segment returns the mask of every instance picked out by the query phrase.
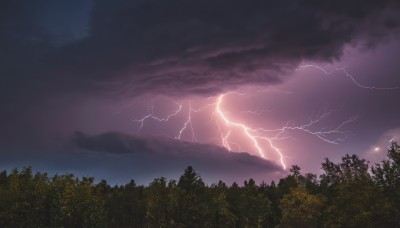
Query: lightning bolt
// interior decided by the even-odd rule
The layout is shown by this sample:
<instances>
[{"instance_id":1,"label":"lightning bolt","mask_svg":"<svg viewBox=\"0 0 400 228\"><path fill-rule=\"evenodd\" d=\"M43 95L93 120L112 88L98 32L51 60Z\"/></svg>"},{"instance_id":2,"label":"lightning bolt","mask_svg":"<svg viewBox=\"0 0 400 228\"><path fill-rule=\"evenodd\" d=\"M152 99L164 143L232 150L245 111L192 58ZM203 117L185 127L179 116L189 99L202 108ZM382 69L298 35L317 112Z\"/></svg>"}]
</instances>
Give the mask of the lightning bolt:
<instances>
[{"instance_id":1,"label":"lightning bolt","mask_svg":"<svg viewBox=\"0 0 400 228\"><path fill-rule=\"evenodd\" d=\"M310 128L328 117L332 113L326 111L322 114L319 114L315 119L311 119L309 123L297 126L293 126L291 121L287 122L284 127L276 129L252 128L241 122L234 121L227 117L226 112L222 108L223 98L228 94L223 94L218 97L216 104L215 111L228 128L233 127L240 129L245 136L253 143L253 147L257 150L259 156L265 159L265 150L263 149L259 140L263 140L267 142L272 149L279 155L281 164L284 169L286 169L286 165L284 161L284 156L282 152L274 143L274 141L280 140L288 138L288 136L283 136L286 132L296 130L313 135L325 142L333 144L337 144L340 142L344 141L344 138L330 138L334 135L341 135L346 133L341 130L344 126L356 120L359 116L354 116L336 126L336 127L330 130L326 130L312 131ZM228 140L231 133L231 129L227 134L223 135L221 128L218 126L221 135L222 145L229 150L231 150L231 148ZM261 133L273 133L272 137L265 136Z\"/></svg>"},{"instance_id":2,"label":"lightning bolt","mask_svg":"<svg viewBox=\"0 0 400 228\"><path fill-rule=\"evenodd\" d=\"M132 121L140 123L140 125L137 131L138 134L144 126L145 122L147 119L151 119L155 120L159 122L166 122L170 120L173 117L177 115L181 112L182 108L182 105L177 103L175 103L178 107L176 111L170 114L165 118L161 118L156 116L154 113L154 104L151 105L150 110L151 110L149 114L145 116L140 119L135 119Z\"/></svg>"},{"instance_id":3,"label":"lightning bolt","mask_svg":"<svg viewBox=\"0 0 400 228\"><path fill-rule=\"evenodd\" d=\"M221 145L231 152L232 150L232 144L240 150L242 150L240 144L230 140L233 130L238 129L244 137L252 143L252 145L260 157L264 159L266 158L266 151L262 145L262 141L266 142L269 147L278 154L280 163L284 169L286 169L286 165L284 161L284 156L282 152L273 142L289 138L287 135L291 131L301 131L315 136L326 143L337 144L345 139L343 138L332 138L335 136L344 134L345 132L341 130L344 126L356 120L357 116L352 117L338 125L334 128L330 130L320 130L318 131L312 130L312 127L328 117L332 113L325 110L324 113L317 115L316 119L311 119L308 123L301 125L294 125L292 121L288 121L282 128L273 129L257 128L253 128L240 121L234 121L228 117L228 111L224 110L223 105L224 98L229 94L234 93L238 95L245 95L234 92L229 92L215 97L208 98L206 100L215 99L215 103L209 103L197 109L193 107L190 101L185 105L174 102L177 106L176 110L169 114L164 118L158 117L154 112L154 104L150 106L150 112L142 118L133 120L141 124L138 129L138 134L143 127L144 127L147 120L152 119L159 122L167 122L187 108L187 116L182 126L175 137L176 140L181 140L185 131L190 130L192 141L198 141L194 130L192 113L193 114L205 111L211 107L213 107L210 120L211 122L213 114L218 117L215 121L216 126L220 135L220 139ZM241 113L250 113L258 115L265 111L263 110L259 112L249 111L246 110ZM221 120L227 130L223 129L219 123ZM266 136L266 134L272 134L272 136Z\"/></svg>"},{"instance_id":4,"label":"lightning bolt","mask_svg":"<svg viewBox=\"0 0 400 228\"><path fill-rule=\"evenodd\" d=\"M234 122L227 118L225 115L224 111L222 111L221 104L223 100L223 97L227 95L225 94L223 94L219 96L216 104L216 112L225 123L227 127L234 126L240 128L245 134L254 144L254 146L257 150L259 154L262 158L265 158L264 152L263 151L255 137L255 136L250 133L250 131L251 129L245 125L241 123ZM227 135L224 137L225 141L226 141L229 136L230 135Z\"/></svg>"},{"instance_id":5,"label":"lightning bolt","mask_svg":"<svg viewBox=\"0 0 400 228\"><path fill-rule=\"evenodd\" d=\"M345 121L341 123L334 128L330 130L324 130L314 131L309 128L314 125L326 118L330 113L324 113L323 115L319 116L315 119L306 124L298 126L291 126L291 121L287 122L285 126L281 128L277 129L270 130L262 128L255 129L254 131L277 132L276 136L272 138L277 140L282 139L280 136L288 131L293 130L298 130L315 136L323 141L327 143L334 144L338 144L339 142L343 142L346 138L330 138L331 135L341 135L347 133L341 130L344 126L358 119L358 115L353 116L349 118Z\"/></svg>"},{"instance_id":6,"label":"lightning bolt","mask_svg":"<svg viewBox=\"0 0 400 228\"><path fill-rule=\"evenodd\" d=\"M136 132L138 133L144 128L147 121L151 120L161 122L167 122L174 118L183 118L183 123L176 133L173 133L175 139L182 140L185 136L188 130L191 134L191 140L198 142L193 124L193 116L200 112L210 112L210 119L206 124L215 123L218 136L208 142L217 143L231 152L234 149L241 150L241 141L235 142L237 136L241 136L244 140L248 141L259 157L265 159L267 152L272 151L278 155L281 166L286 170L285 157L281 149L275 143L278 141L292 138L289 133L296 132L302 132L317 138L323 142L331 144L338 144L344 141L346 132L342 129L347 125L357 120L358 116L353 116L333 127L328 129L315 130L320 124L332 114L332 111L325 110L314 118L304 124L297 125L293 121L289 121L281 127L275 129L257 128L253 128L243 121L236 118L230 118L231 114L228 110L224 109L224 99L228 99L228 95L233 93L239 95L244 95L237 92L229 92L213 97L204 98L207 102L211 100L214 103L209 103L199 108L193 108L191 101L185 101L181 103L173 101L177 108L163 118L155 114L155 106L154 102L149 108L149 113L139 119L132 120L140 124ZM343 67L333 67L328 69L317 65L307 64L309 65L300 65L297 70L308 68L314 68L321 71L326 75L330 75L337 71L342 73L353 82L353 84L363 89L376 90L393 90L400 89L400 86L390 87L384 87L368 86L361 83ZM262 110L242 110L241 114L261 115L266 112L272 112L263 108ZM200 140L204 143L205 140Z\"/></svg>"},{"instance_id":7,"label":"lightning bolt","mask_svg":"<svg viewBox=\"0 0 400 228\"><path fill-rule=\"evenodd\" d=\"M154 114L154 103L151 105L149 113L143 117L134 121L140 123L137 132L139 133L144 126L146 121L150 119L160 122L167 122L187 108L187 116L177 134L174 138L178 140L182 139L184 132L191 130L191 141L198 141L194 130L192 114L206 111L208 108L213 107L213 111L210 116L210 123L215 113L219 119L215 119L215 123L220 136L220 144L229 151L233 150L231 144L241 150L240 144L230 139L234 129L238 129L241 133L251 144L261 158L266 159L266 151L263 147L265 141L269 147L279 155L279 161L284 169L286 169L286 165L284 161L284 156L282 152L273 142L290 138L290 131L299 131L316 137L326 143L333 144L337 144L344 141L346 137L340 137L346 133L342 128L358 119L358 116L353 116L342 122L335 127L330 129L314 130L315 126L330 116L332 112L328 112L325 110L322 114L318 114L313 120L311 117L308 123L300 125L295 125L292 121L288 121L283 127L275 129L256 128L252 128L242 121L234 120L228 117L228 111L223 108L223 102L227 95L233 93L240 95L245 95L234 92L229 92L216 97L209 97L205 100L215 100L215 103L209 103L200 108L195 109L189 100L187 106L174 102L177 106L176 110L169 114L164 119ZM329 75L337 71L343 72L355 85L363 89L380 90L391 90L400 89L400 86L392 87L383 87L367 86L358 82L354 76L347 72L345 68L334 67L330 71L320 66L319 65L302 65L297 69L311 68L315 68L322 71L325 75ZM259 115L265 112L271 112L265 109L259 111L245 110L240 113ZM219 123L221 120L225 127L223 128Z\"/></svg>"},{"instance_id":8,"label":"lightning bolt","mask_svg":"<svg viewBox=\"0 0 400 228\"><path fill-rule=\"evenodd\" d=\"M297 68L299 69L310 68L315 68L321 70L325 75L329 75L333 73L335 71L339 71L343 72L346 77L350 78L353 83L357 86L364 89L377 90L395 90L400 89L400 86L388 87L383 87L367 86L362 84L358 82L354 76L352 74L348 73L345 67L337 68L339 67L333 67L333 70L330 71L320 66L316 65L308 64L310 65L301 65Z\"/></svg>"},{"instance_id":9,"label":"lightning bolt","mask_svg":"<svg viewBox=\"0 0 400 228\"><path fill-rule=\"evenodd\" d=\"M222 109L222 103L223 99L226 94L221 94L218 98L216 105L216 112L222 120L223 120L227 127L233 126L241 129L246 137L251 141L261 157L265 159L264 151L260 145L259 141L256 139L262 139L267 141L272 149L273 149L279 154L280 158L280 162L284 170L285 168L286 170L286 165L283 158L283 155L279 148L276 147L273 143L272 139L264 136L260 136L254 135L249 132L255 132L257 131L249 127L242 123L232 121L226 116L224 111ZM228 138L230 134L230 130L223 139L223 143L222 141L223 146L230 150L230 147L228 142Z\"/></svg>"},{"instance_id":10,"label":"lightning bolt","mask_svg":"<svg viewBox=\"0 0 400 228\"><path fill-rule=\"evenodd\" d=\"M192 112L196 112L200 111L198 110L193 109L191 104L189 101L188 110L188 115L187 119L184 123L182 128L179 130L179 134L174 138L177 139L181 139L182 134L187 128L189 126L191 130L192 140L193 141L197 141L197 139L195 135L194 130L192 123L192 118L191 116Z\"/></svg>"}]
</instances>

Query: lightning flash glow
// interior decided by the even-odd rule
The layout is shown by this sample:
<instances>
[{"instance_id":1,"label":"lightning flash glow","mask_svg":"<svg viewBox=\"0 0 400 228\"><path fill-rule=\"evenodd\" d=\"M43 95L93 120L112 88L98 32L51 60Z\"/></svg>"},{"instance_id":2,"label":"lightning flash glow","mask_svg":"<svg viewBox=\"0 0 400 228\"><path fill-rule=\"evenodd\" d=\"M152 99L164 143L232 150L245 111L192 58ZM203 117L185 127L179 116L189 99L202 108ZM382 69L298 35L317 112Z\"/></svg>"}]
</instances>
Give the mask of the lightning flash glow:
<instances>
[{"instance_id":1,"label":"lightning flash glow","mask_svg":"<svg viewBox=\"0 0 400 228\"><path fill-rule=\"evenodd\" d=\"M340 130L343 126L355 120L357 117L353 117L344 122L340 123L337 127L331 130L317 131L310 130L311 127L326 118L331 113L325 112L317 117L317 118L304 125L295 126L289 121L281 128L276 129L254 128L246 124L245 121L234 120L227 116L227 112L223 106L224 99L230 94L235 92L232 92L219 95L215 98L209 98L216 100L212 103L209 103L198 109L194 109L189 101L186 106L176 103L177 109L173 112L169 114L164 118L157 117L154 113L154 105L151 106L150 113L139 119L133 120L139 123L138 132L144 127L146 121L151 119L160 122L166 122L175 117L177 118L180 113L187 109L187 114L186 118L174 139L181 140L185 131L190 130L191 134L191 141L198 142L192 122L192 116L194 113L207 112L211 115L210 119L214 119L217 132L219 132L220 138L220 145L224 147L229 151L233 151L232 146L235 146L236 151L240 151L241 147L239 142L234 142L231 136L234 131L242 135L243 141L248 141L257 153L258 156L264 159L267 158L266 154L272 151L278 154L281 166L286 170L285 158L281 150L275 145L275 141L282 140L288 138L287 133L296 130L313 135L327 143L336 144L345 139L341 137L330 137L333 135L341 135L346 133ZM259 114L261 113L248 110L242 112L246 112ZM267 148L262 142L266 142Z\"/></svg>"},{"instance_id":2,"label":"lightning flash glow","mask_svg":"<svg viewBox=\"0 0 400 228\"><path fill-rule=\"evenodd\" d=\"M220 145L230 151L241 151L243 141L247 142L258 156L264 159L269 158L271 152L276 153L279 157L279 161L283 169L286 169L285 157L281 149L275 145L276 141L283 140L291 137L290 132L297 131L314 136L326 143L333 144L337 144L345 140L346 132L342 130L344 126L353 122L359 117L353 116L329 129L324 128L321 130L313 130L332 114L332 111L325 110L307 123L300 125L295 125L293 121L288 121L283 127L274 129L260 128L251 127L245 120L240 120L236 117L231 117L231 113L224 108L224 99L228 99L228 95L232 94L243 95L236 92L228 92L215 97L204 99L208 103L199 108L195 109L190 101L185 104L181 103L173 102L177 108L164 118L157 117L154 112L154 103L150 107L149 113L143 117L134 121L139 123L138 134L144 126L146 121L151 120L162 122L167 122L174 118L184 119L182 126L177 132L174 138L178 140L183 140L185 131L190 131L191 136L190 140L196 142L200 142L196 136L193 124L193 115L197 113L204 112L210 115L210 123L215 123L215 127L210 128L211 131L216 131L220 137L218 141ZM334 67L331 72L320 66L314 65L301 65L298 69L309 68L309 67L321 70L326 75L332 74L335 70L343 72L357 86L364 89L376 89L387 90L400 89L400 87L375 87L362 85L350 74L343 68ZM241 113L245 113L258 115L271 111L264 109L259 111L249 110L242 110ZM241 137L239 139L232 136L234 134ZM187 109L186 118L182 116ZM212 103L208 102L213 99Z\"/></svg>"}]
</instances>

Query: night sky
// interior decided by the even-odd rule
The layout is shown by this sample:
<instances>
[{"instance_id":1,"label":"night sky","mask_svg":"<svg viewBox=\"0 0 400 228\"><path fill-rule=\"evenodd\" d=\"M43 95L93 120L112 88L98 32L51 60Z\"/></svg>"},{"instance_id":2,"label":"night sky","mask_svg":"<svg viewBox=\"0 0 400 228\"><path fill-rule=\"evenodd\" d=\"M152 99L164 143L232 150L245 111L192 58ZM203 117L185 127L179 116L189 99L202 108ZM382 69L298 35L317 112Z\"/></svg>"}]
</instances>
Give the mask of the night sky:
<instances>
[{"instance_id":1,"label":"night sky","mask_svg":"<svg viewBox=\"0 0 400 228\"><path fill-rule=\"evenodd\" d=\"M80 176L95 176L98 180L104 178L113 183L124 183L132 178L142 185L157 177L178 178L186 166L192 165L208 184L219 180L240 182L251 177L259 182L276 180L287 174L291 165L298 164L304 172L320 173L321 161L327 157L336 162L345 154L357 154L373 163L384 160L390 139L400 140L400 2L395 0L350 0L346 1L328 0L253 0L249 1L229 0L121 0L65 1L43 0L1 0L0 5L0 168L9 170L16 167L33 166L34 170L55 173L71 172Z\"/></svg>"}]
</instances>

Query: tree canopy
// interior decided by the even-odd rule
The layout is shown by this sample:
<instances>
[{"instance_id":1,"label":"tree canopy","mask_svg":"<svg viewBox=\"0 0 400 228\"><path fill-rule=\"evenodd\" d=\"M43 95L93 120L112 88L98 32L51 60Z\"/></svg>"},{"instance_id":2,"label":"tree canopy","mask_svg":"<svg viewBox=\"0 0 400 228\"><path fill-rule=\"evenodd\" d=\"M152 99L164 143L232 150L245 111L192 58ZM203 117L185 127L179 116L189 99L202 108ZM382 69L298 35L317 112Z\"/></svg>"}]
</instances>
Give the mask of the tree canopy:
<instances>
[{"instance_id":1,"label":"tree canopy","mask_svg":"<svg viewBox=\"0 0 400 228\"><path fill-rule=\"evenodd\" d=\"M128 184L111 186L104 180L97 182L91 177L78 178L72 174L57 175L50 177L45 173L33 173L31 167L0 172L0 227L396 227L400 226L400 155L398 150L392 147L388 152L388 158L380 163L370 166L368 162L355 155L345 155L338 164L326 159L322 163L322 174L318 176L310 173L302 174L299 166L292 166L289 175L281 179L277 184L273 181L269 184L263 182L258 184L250 178L241 185L234 183L228 187L223 181L207 186L193 167L188 166L178 181L162 177L154 179L148 186L138 186L132 179Z\"/></svg>"}]
</instances>

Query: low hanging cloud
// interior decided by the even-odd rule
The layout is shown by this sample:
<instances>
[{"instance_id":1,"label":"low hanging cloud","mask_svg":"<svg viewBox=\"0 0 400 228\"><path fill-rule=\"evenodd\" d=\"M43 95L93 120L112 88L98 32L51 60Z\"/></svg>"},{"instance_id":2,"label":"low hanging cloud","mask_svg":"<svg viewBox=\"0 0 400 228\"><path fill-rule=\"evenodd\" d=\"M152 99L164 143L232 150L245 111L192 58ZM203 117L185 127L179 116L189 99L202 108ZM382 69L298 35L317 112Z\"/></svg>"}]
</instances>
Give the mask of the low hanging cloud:
<instances>
[{"instance_id":1,"label":"low hanging cloud","mask_svg":"<svg viewBox=\"0 0 400 228\"><path fill-rule=\"evenodd\" d=\"M274 162L257 157L243 152L241 153L228 151L224 148L214 145L188 142L166 138L154 137L146 137L115 132L109 132L97 135L91 136L81 132L75 132L70 141L70 145L78 152L114 155L118 157L127 157L132 159L132 166L142 166L144 165L160 172L167 172L172 170L176 170L176 166L183 166L192 165L201 171L206 172L211 172L213 177L224 174L230 174L225 176L235 177L235 174L239 176L248 178L256 174L263 173L266 177L274 173L279 173L284 172L282 168Z\"/></svg>"}]
</instances>

